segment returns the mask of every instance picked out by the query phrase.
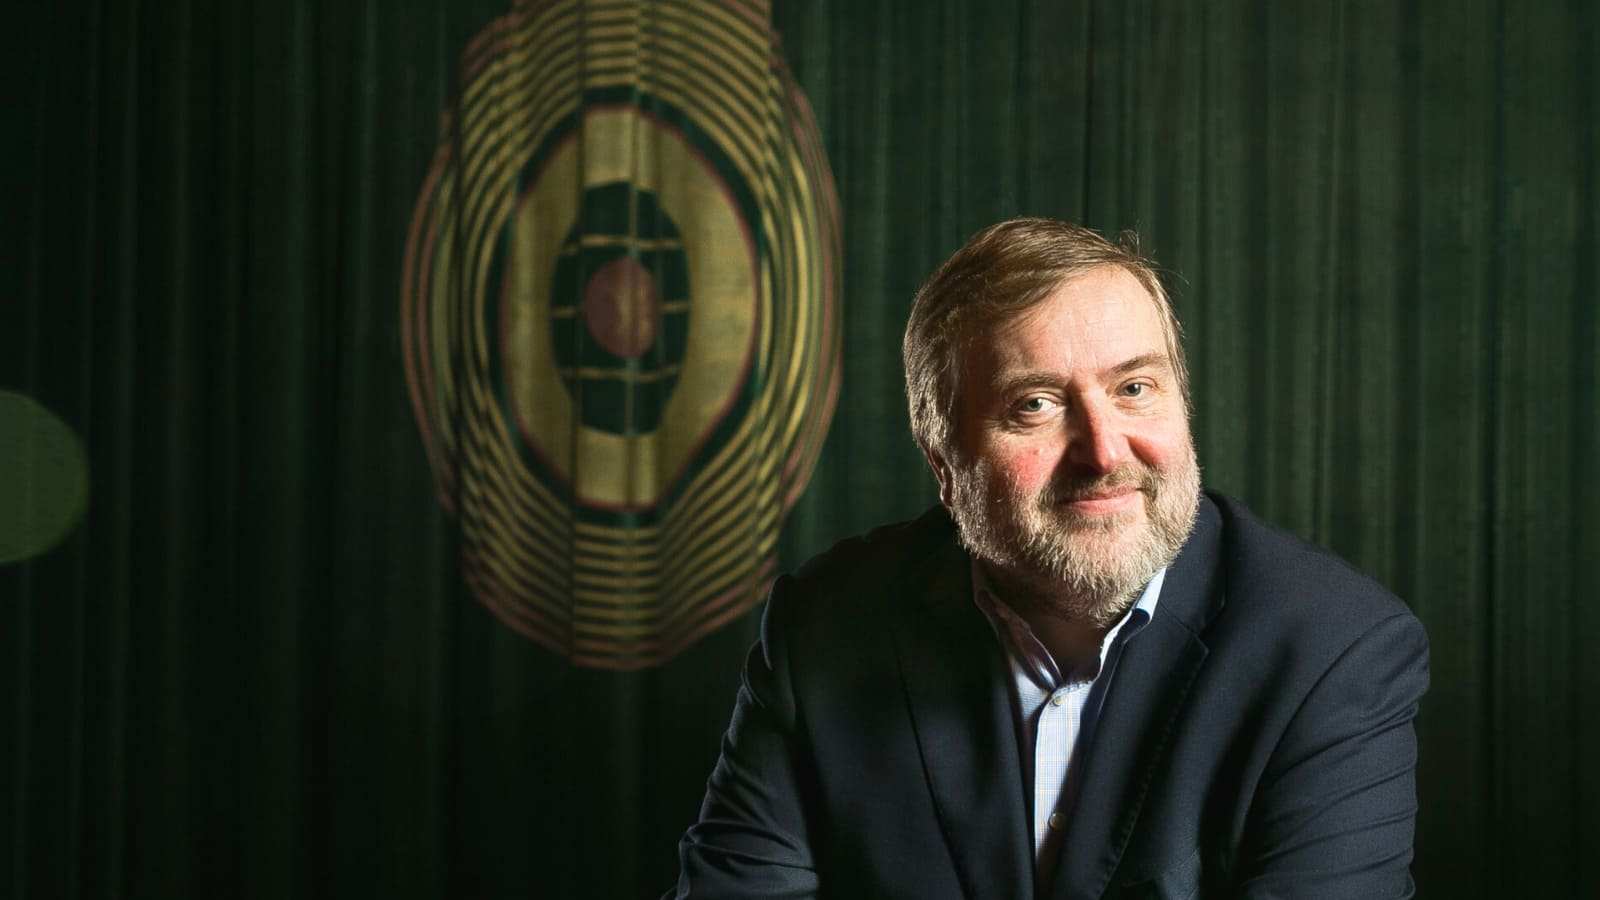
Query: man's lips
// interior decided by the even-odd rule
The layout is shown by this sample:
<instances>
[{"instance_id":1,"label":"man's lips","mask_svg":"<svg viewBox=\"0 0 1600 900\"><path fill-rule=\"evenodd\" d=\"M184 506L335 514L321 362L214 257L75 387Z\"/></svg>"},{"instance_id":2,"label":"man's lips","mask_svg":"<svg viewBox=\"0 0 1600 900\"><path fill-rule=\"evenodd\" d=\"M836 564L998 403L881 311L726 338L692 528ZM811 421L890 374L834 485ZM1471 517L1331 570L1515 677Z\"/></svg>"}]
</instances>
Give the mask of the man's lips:
<instances>
[{"instance_id":1,"label":"man's lips","mask_svg":"<svg viewBox=\"0 0 1600 900\"><path fill-rule=\"evenodd\" d=\"M1125 487L1091 492L1067 499L1065 505L1078 512L1085 514L1101 514L1122 511L1140 500L1140 491L1136 486Z\"/></svg>"}]
</instances>

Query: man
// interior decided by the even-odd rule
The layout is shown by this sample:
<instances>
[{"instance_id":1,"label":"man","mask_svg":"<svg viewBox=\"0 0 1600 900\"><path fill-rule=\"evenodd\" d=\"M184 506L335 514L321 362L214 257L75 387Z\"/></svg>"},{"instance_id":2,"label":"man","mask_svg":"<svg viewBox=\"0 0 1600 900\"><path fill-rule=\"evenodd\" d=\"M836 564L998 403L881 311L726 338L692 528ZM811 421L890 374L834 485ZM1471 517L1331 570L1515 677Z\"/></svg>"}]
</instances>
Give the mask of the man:
<instances>
[{"instance_id":1,"label":"man","mask_svg":"<svg viewBox=\"0 0 1600 900\"><path fill-rule=\"evenodd\" d=\"M941 508L843 543L776 581L700 817L681 842L678 897L1134 898L1367 898L1411 896L1416 747L1412 721L1428 680L1426 636L1402 602L1337 558L1260 522L1233 500L1200 490L1180 329L1158 277L1137 253L1065 222L1022 218L980 231L930 278L915 299L903 349L912 429L939 483Z\"/></svg>"}]
</instances>

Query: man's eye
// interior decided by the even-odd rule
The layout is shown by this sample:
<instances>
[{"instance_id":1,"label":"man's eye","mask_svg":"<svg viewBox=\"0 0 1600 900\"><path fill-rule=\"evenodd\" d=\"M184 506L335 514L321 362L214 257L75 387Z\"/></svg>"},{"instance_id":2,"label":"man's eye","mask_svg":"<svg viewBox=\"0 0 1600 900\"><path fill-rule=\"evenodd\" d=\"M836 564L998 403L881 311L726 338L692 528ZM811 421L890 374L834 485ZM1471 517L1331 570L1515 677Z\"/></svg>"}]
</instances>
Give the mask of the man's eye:
<instances>
[{"instance_id":1,"label":"man's eye","mask_svg":"<svg viewBox=\"0 0 1600 900\"><path fill-rule=\"evenodd\" d=\"M1133 382L1124 386L1122 390L1123 395L1132 398L1139 398L1145 396L1148 392L1148 385L1141 382Z\"/></svg>"},{"instance_id":2,"label":"man's eye","mask_svg":"<svg viewBox=\"0 0 1600 900\"><path fill-rule=\"evenodd\" d=\"M1048 399L1041 397L1031 397L1021 402L1018 407L1019 411L1027 413L1035 413L1044 411L1048 403Z\"/></svg>"}]
</instances>

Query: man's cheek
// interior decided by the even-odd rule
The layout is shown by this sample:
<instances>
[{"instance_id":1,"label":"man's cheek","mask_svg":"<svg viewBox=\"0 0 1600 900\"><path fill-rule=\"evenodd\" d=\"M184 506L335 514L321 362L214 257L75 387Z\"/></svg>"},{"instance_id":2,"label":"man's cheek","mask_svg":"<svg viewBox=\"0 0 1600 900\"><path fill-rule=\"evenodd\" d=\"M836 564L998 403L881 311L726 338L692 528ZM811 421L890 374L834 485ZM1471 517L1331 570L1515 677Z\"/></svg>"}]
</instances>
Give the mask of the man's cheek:
<instances>
[{"instance_id":1,"label":"man's cheek","mask_svg":"<svg viewBox=\"0 0 1600 900\"><path fill-rule=\"evenodd\" d=\"M1033 447L1011 453L1005 460L1006 472L1011 483L1018 489L1029 494L1035 494L1051 481L1056 465L1056 458L1044 447Z\"/></svg>"}]
</instances>

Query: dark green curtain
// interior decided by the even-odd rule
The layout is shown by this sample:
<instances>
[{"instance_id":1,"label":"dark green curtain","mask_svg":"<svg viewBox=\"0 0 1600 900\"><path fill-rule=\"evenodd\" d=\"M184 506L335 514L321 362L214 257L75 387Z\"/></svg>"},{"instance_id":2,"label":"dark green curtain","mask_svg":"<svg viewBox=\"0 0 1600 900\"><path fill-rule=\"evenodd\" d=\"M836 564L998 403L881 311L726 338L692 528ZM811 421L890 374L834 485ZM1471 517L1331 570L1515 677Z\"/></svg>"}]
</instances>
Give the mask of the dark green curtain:
<instances>
[{"instance_id":1,"label":"dark green curtain","mask_svg":"<svg viewBox=\"0 0 1600 900\"><path fill-rule=\"evenodd\" d=\"M503 627L461 587L455 525L438 504L407 402L397 327L406 225L455 90L461 50L510 1L252 2L29 0L7 30L0 383L56 411L83 439L93 475L87 515L65 543L30 562L0 567L0 894L17 897L641 897L673 879L676 836L695 813L757 618L740 619L659 669L624 674L579 669ZM915 514L935 498L905 425L897 343L912 291L933 266L979 226L1018 213L1065 216L1104 230L1135 228L1168 270L1189 337L1200 453L1208 482L1358 563L1412 603L1433 638L1433 689L1424 706L1417 880L1425 897L1597 897L1600 841L1600 606L1591 598L1600 505L1600 164L1600 12L1587 0L1339 2L777 2L772 15L820 124L838 183L845 231L845 378L823 459L783 538L785 566L874 524Z\"/></svg>"}]
</instances>

